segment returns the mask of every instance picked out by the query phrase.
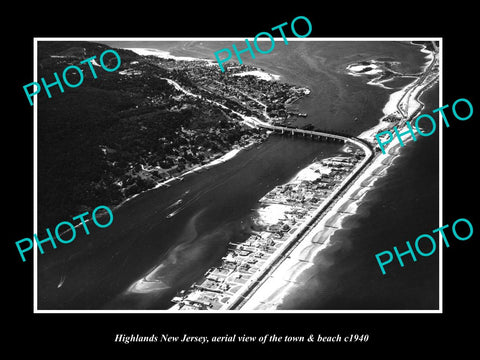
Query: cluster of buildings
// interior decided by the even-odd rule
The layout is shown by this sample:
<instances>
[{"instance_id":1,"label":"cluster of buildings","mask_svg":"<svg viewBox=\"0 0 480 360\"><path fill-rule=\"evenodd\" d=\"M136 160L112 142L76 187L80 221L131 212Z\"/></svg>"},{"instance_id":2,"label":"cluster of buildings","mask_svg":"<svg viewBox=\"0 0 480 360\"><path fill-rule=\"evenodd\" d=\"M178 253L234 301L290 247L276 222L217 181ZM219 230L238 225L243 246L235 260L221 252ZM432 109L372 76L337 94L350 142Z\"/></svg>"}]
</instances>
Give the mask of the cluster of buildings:
<instances>
[{"instance_id":1,"label":"cluster of buildings","mask_svg":"<svg viewBox=\"0 0 480 360\"><path fill-rule=\"evenodd\" d=\"M241 243L230 243L227 254L222 259L222 265L209 269L201 281L192 285L190 289L180 291L171 301L177 304L172 309L185 310L219 310L225 307L230 299L244 286L251 277L261 270L267 259L275 253L275 252L286 239L283 235L287 228L283 229L264 231L253 234L245 241Z\"/></svg>"},{"instance_id":2,"label":"cluster of buildings","mask_svg":"<svg viewBox=\"0 0 480 360\"><path fill-rule=\"evenodd\" d=\"M316 162L300 172L294 179L287 183L276 187L259 200L260 204L255 222L255 227L248 239L240 243L229 243L228 252L222 259L221 265L209 269L200 281L194 284L187 290L180 291L171 301L175 304L171 310L218 310L227 309L247 291L249 286L253 286L261 274L266 272L272 264L274 259L282 256L283 251L292 243L298 240L301 236L300 228L305 228L323 202L343 180L358 162L360 158L352 154L333 157Z\"/></svg>"},{"instance_id":3,"label":"cluster of buildings","mask_svg":"<svg viewBox=\"0 0 480 360\"><path fill-rule=\"evenodd\" d=\"M212 66L212 63L204 61L175 61L163 59L154 60L170 71L170 77L176 80L176 74L180 73L192 80L195 87L192 91L226 106L234 110L247 115L254 115L264 121L267 117L287 119L292 116L306 116L306 114L298 114L289 110L285 107L295 102L299 99L310 93L309 89L277 81L273 81L274 77L253 66L244 64L228 66L227 71L223 73L219 71L217 66ZM271 79L266 81L266 77L260 75L266 75Z\"/></svg>"}]
</instances>

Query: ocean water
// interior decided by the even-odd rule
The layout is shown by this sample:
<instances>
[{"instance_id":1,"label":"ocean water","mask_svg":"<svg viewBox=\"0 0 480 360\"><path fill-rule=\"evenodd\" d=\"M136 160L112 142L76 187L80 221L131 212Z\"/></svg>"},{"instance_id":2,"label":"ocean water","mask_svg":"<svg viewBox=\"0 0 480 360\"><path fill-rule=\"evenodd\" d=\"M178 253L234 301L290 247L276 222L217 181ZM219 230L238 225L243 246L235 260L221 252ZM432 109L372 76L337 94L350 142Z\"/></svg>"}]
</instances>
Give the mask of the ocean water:
<instances>
[{"instance_id":1,"label":"ocean water","mask_svg":"<svg viewBox=\"0 0 480 360\"><path fill-rule=\"evenodd\" d=\"M335 232L328 247L316 256L313 266L303 273L300 282L303 284L295 288L285 297L280 309L374 310L433 310L439 308L439 260L438 251L429 257L417 256L417 263L405 257L405 268L394 262L386 266L386 275L382 275L374 255L385 250L393 251L393 246L397 246L400 252L407 250L405 240L413 243L417 236L424 233L429 234L439 226L439 181L438 174L439 150L439 133L410 143L400 150L400 156L396 158L384 177L380 178L366 195L354 215L348 217L343 221L342 230ZM422 96L421 100L425 103L425 114L438 107L438 86L434 86Z\"/></svg>"},{"instance_id":2,"label":"ocean water","mask_svg":"<svg viewBox=\"0 0 480 360\"><path fill-rule=\"evenodd\" d=\"M284 183L315 159L337 154L341 146L287 137L274 136L261 145L240 153L232 159L205 172L187 176L182 182L141 194L115 211L115 222L105 231L77 238L75 242L40 256L38 282L39 309L166 309L171 305L169 299L179 290L187 288L202 276L208 268L220 262L229 241L240 241L248 236L251 215L261 197L276 185ZM438 257L423 258L417 262L381 275L374 254L413 239L438 227L438 134L407 145L388 172L367 194L353 216L348 217L333 236L329 247L317 255L311 268L301 273L302 284L285 298L280 309L431 309L438 307ZM368 59L388 58L397 61L406 73L417 73L426 61L418 46L396 42L336 42L320 43L301 41L280 48L274 53L246 61L281 76L281 80L309 87L312 91L310 96L296 104L300 111L308 112L309 116L296 124L311 123L319 129L341 131L356 135L375 125L383 114L381 110L393 91L366 84L367 80L346 75L343 70L348 63ZM108 43L120 47L150 47L170 51L174 55L213 58L213 52L232 43L226 42L192 42ZM438 107L438 87L434 87L422 97L428 110ZM171 219L166 218L175 202L180 199L184 201L180 212ZM134 293L130 290L139 280L145 293Z\"/></svg>"},{"instance_id":3,"label":"ocean water","mask_svg":"<svg viewBox=\"0 0 480 360\"><path fill-rule=\"evenodd\" d=\"M398 264L387 268L387 275L382 275L374 255L395 246L406 249L405 241L414 241L419 234L429 233L439 225L439 135L438 130L434 135L411 142L400 150L400 155L388 169L387 174L379 179L363 199L355 214L343 220L342 230L335 232L327 249L320 252L314 260L314 265L299 276L301 285L292 289L278 308L283 310L306 309L332 310L373 309L439 309L439 260L438 253L411 263L402 268ZM264 58L251 62L282 76L284 80L305 85L312 89L312 95L296 104L310 116L304 122L311 122L319 128L333 129L355 134L375 124L382 115L381 109L391 93L410 81L408 77L385 83L391 90L365 84L365 80L343 75L342 71L347 63L361 60L376 59L395 61L400 72L407 74L417 74L425 64L425 55L419 51L420 47L405 43L389 42L329 42L314 45L310 42L291 43L295 50L286 47L272 59ZM439 88L437 84L422 95L421 100L425 105L424 113L429 113L439 106ZM360 121L352 122L353 117L358 117Z\"/></svg>"},{"instance_id":4,"label":"ocean water","mask_svg":"<svg viewBox=\"0 0 480 360\"><path fill-rule=\"evenodd\" d=\"M289 181L296 173L319 157L327 157L336 154L343 145L338 143L325 143L275 135L264 142L240 153L225 163L212 167L208 170L185 176L183 180L168 187L163 187L145 192L129 201L114 211L114 222L107 228L84 237L78 232L76 240L67 246L62 246L39 257L38 288L39 309L166 309L172 305L170 301L177 291L187 288L194 282L199 280L209 268L220 263L227 250L228 243L243 241L249 238L251 218L258 206L258 200L275 186ZM141 287L142 292L132 291L132 287L142 279L146 279ZM167 217L175 210L179 210L174 217Z\"/></svg>"},{"instance_id":5,"label":"ocean water","mask_svg":"<svg viewBox=\"0 0 480 360\"><path fill-rule=\"evenodd\" d=\"M271 54L257 55L254 60L248 55L242 57L243 63L263 68L267 71L281 76L281 81L308 87L312 94L296 103L302 112L307 112L309 116L296 122L299 126L310 123L320 129L339 131L355 135L375 125L383 114L382 109L394 89L387 90L380 87L367 85L367 80L351 76L345 73L345 69L348 64L359 61L373 59L391 60L398 62L398 71L407 74L418 73L425 63L425 54L419 51L420 47L403 42L383 41L291 41L288 46L278 42ZM241 50L245 45L241 41L227 41L168 41L154 42L150 41L136 42L104 42L109 45L123 47L143 47L169 51L174 56L189 56L215 60L214 52L235 45Z\"/></svg>"}]
</instances>

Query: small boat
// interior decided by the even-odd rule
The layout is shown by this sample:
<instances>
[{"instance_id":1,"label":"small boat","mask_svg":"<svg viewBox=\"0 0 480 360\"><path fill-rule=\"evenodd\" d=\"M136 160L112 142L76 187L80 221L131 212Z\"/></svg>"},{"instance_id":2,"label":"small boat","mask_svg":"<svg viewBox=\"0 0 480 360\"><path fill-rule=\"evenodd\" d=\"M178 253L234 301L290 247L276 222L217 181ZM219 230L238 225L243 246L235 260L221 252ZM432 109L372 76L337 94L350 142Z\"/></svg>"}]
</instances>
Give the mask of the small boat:
<instances>
[{"instance_id":1,"label":"small boat","mask_svg":"<svg viewBox=\"0 0 480 360\"><path fill-rule=\"evenodd\" d=\"M180 199L170 205L167 209L171 208L180 204L183 202L183 199Z\"/></svg>"},{"instance_id":2,"label":"small boat","mask_svg":"<svg viewBox=\"0 0 480 360\"><path fill-rule=\"evenodd\" d=\"M64 282L66 277L64 276L66 275L62 275L60 281L57 286L57 288L63 287L62 286Z\"/></svg>"},{"instance_id":3,"label":"small boat","mask_svg":"<svg viewBox=\"0 0 480 360\"><path fill-rule=\"evenodd\" d=\"M166 218L171 218L177 214L180 210L181 209L178 209L173 212L167 215Z\"/></svg>"}]
</instances>

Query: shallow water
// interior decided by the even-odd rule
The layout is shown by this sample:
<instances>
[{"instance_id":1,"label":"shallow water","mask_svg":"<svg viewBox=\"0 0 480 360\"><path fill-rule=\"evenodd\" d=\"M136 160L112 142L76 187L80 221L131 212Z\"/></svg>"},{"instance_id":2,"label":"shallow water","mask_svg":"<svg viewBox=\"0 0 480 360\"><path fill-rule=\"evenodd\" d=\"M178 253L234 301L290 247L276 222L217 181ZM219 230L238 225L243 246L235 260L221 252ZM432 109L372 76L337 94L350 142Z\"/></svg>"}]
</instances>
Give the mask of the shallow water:
<instances>
[{"instance_id":1,"label":"shallow water","mask_svg":"<svg viewBox=\"0 0 480 360\"><path fill-rule=\"evenodd\" d=\"M320 143L298 138L273 136L263 144L239 153L236 157L205 172L186 176L183 181L168 187L156 189L137 196L115 212L114 223L108 228L77 239L73 243L39 257L39 309L165 309L171 305L170 299L178 290L187 288L225 255L228 242L245 240L249 235L252 214L260 198L275 186L285 182L315 159L335 155L341 145ZM438 144L433 136L408 145L385 176L375 184L374 191L361 190L354 196L363 199L355 214L342 222L343 230L337 231L327 249L312 257L315 246L305 250L305 255L316 264L301 274L302 284L281 306L286 309L433 308L438 298L437 260L433 256L382 278L374 259L374 254L435 227L438 215ZM309 114L307 118L299 120L296 124L312 123L319 129L340 131L357 134L375 125L383 114L382 109L392 91L365 84L368 80L345 75L343 71L346 64L363 59L390 57L400 62L405 71L416 72L423 65L424 55L413 45L395 42L329 43L293 42L287 47L278 47L276 52L246 63L258 65L273 73L281 75L282 80L309 87L312 91L309 97L296 103L300 110ZM204 42L149 44L138 44L139 47L157 46L176 55L212 57L213 52L232 43L227 41L223 44ZM437 87L423 97L428 107L434 107ZM180 211L171 218L166 217L179 199L183 199ZM315 237L320 244L330 238L328 229ZM334 226L340 226L340 220L331 219ZM152 290L147 293L136 293L132 290Z\"/></svg>"}]
</instances>

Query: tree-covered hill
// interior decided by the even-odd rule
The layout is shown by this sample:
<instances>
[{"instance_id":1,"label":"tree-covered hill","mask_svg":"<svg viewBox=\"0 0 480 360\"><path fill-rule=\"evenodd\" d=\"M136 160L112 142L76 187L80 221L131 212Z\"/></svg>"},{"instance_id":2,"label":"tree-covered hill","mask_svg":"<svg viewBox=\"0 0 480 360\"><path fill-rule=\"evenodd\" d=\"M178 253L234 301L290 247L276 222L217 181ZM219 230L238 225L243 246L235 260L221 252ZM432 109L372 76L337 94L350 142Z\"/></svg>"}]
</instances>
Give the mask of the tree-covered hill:
<instances>
[{"instance_id":1,"label":"tree-covered hill","mask_svg":"<svg viewBox=\"0 0 480 360\"><path fill-rule=\"evenodd\" d=\"M50 88L52 97L48 98L43 90L38 96L38 210L39 229L53 227L59 222L93 209L99 205L113 206L131 195L152 187L156 183L177 174L186 168L206 162L218 153L226 152L234 144L251 136L255 131L244 127L219 108L183 94L167 83L163 78L169 78L192 88L196 83L180 70L169 70L148 58L127 50L115 49L121 59L121 67L114 72L106 72L99 65L99 56L110 47L101 44L76 41L39 41L38 46L38 79L44 77L47 84L54 81L54 71L61 79L63 69L70 65L78 65L84 72L84 82L76 88L65 87L62 94L56 85ZM86 64L80 65L80 61L96 55L96 64L92 62L97 75L95 80ZM108 53L104 59L107 66L114 68L116 59ZM67 73L70 83L77 83L76 74L73 70Z\"/></svg>"}]
</instances>

